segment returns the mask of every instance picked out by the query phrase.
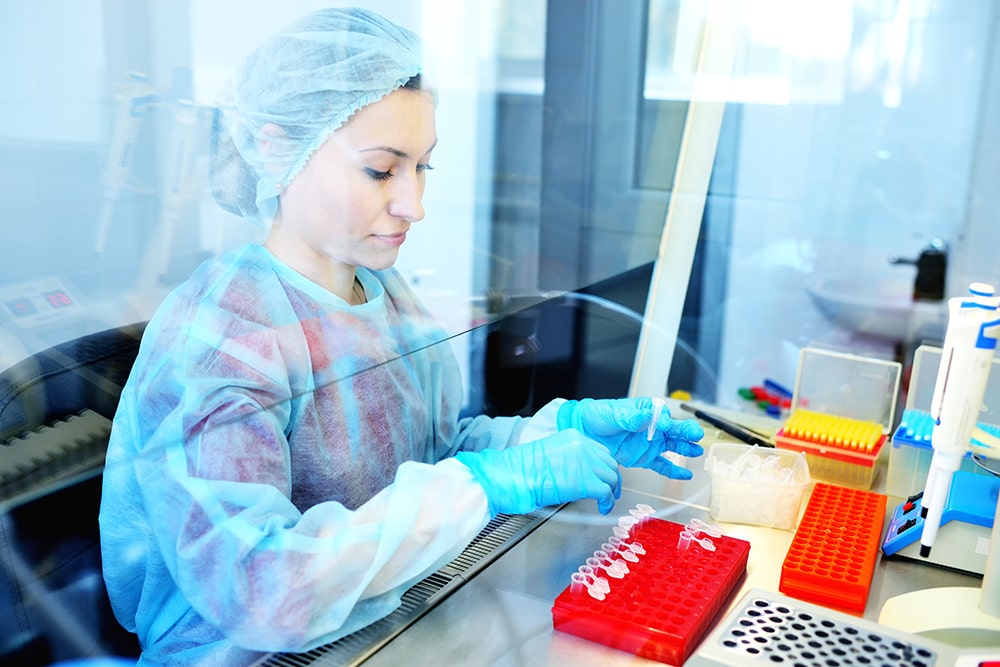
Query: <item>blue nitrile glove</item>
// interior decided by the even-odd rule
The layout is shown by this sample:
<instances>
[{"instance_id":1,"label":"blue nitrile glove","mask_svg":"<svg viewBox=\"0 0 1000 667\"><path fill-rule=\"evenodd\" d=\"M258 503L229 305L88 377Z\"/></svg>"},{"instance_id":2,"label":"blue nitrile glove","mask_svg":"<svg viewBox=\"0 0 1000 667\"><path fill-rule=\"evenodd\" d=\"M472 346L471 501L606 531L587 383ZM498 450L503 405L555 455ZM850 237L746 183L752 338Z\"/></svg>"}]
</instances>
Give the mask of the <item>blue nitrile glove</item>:
<instances>
[{"instance_id":1,"label":"blue nitrile glove","mask_svg":"<svg viewBox=\"0 0 1000 667\"><path fill-rule=\"evenodd\" d=\"M468 467L485 490L491 513L524 514L541 507L588 498L596 499L601 514L608 514L621 494L621 478L617 462L603 445L587 438L577 431L566 430L526 444L501 450L485 450L477 452L459 452L454 457Z\"/></svg>"},{"instance_id":2,"label":"blue nitrile glove","mask_svg":"<svg viewBox=\"0 0 1000 667\"><path fill-rule=\"evenodd\" d=\"M587 436L604 444L621 465L647 468L665 476L676 479L691 479L692 472L667 460L661 454L667 451L672 451L684 456L701 456L705 451L697 443L704 435L704 430L696 420L673 420L665 406L661 412L652 440L647 440L647 431L653 415L653 400L647 396L638 398L569 400L558 408L556 422L559 429L570 428L578 430Z\"/></svg>"}]
</instances>

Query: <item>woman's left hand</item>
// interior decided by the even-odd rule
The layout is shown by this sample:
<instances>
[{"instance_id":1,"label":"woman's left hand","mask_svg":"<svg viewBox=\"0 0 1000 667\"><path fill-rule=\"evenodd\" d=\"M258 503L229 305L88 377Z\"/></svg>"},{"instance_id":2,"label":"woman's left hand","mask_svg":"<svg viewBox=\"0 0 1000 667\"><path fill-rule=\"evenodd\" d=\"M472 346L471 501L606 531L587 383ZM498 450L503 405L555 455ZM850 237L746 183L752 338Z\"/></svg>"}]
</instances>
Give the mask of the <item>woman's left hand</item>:
<instances>
[{"instance_id":1,"label":"woman's left hand","mask_svg":"<svg viewBox=\"0 0 1000 667\"><path fill-rule=\"evenodd\" d=\"M668 408L664 407L655 426L651 440L646 437L654 414L654 406L651 397L637 398L567 400L557 411L557 425L559 429L574 428L605 445L620 465L647 468L674 479L691 479L691 471L676 465L661 455L668 451L691 457L703 455L704 451L698 443L704 436L704 430L696 420L676 420L671 418Z\"/></svg>"}]
</instances>

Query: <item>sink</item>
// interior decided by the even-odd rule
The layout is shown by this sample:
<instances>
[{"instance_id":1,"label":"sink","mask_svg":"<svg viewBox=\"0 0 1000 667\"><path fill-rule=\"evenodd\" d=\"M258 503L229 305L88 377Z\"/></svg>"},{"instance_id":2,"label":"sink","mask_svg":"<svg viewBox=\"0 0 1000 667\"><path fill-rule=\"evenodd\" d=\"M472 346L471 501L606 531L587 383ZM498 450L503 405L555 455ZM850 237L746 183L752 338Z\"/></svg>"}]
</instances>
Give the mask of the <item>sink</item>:
<instances>
[{"instance_id":1,"label":"sink","mask_svg":"<svg viewBox=\"0 0 1000 667\"><path fill-rule=\"evenodd\" d=\"M872 277L817 277L807 282L806 289L814 304L827 321L849 331L894 341L915 342L925 339L943 339L948 317L947 301L932 302L914 301L912 297L912 280L882 280Z\"/></svg>"}]
</instances>

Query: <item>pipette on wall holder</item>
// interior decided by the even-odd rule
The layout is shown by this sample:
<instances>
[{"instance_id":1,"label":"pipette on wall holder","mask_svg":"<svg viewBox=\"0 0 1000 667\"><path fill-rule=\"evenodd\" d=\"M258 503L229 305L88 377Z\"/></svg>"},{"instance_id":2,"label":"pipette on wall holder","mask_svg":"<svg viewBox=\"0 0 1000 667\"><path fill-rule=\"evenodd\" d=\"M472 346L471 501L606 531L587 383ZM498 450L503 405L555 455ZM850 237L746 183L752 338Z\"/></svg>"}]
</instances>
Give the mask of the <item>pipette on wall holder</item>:
<instances>
[{"instance_id":1,"label":"pipette on wall holder","mask_svg":"<svg viewBox=\"0 0 1000 667\"><path fill-rule=\"evenodd\" d=\"M949 320L930 409L934 425L931 437L933 454L922 499L924 524L920 542L920 555L925 558L929 556L937 535L953 478L970 446L970 440L980 414L1000 327L1000 298L996 298L993 286L985 283L970 283L968 296L948 299Z\"/></svg>"},{"instance_id":2,"label":"pipette on wall holder","mask_svg":"<svg viewBox=\"0 0 1000 667\"><path fill-rule=\"evenodd\" d=\"M113 112L108 139L108 151L103 175L104 193L104 203L98 220L94 250L99 255L104 253L113 216L119 199L129 186L141 121L152 105L157 104L160 98L150 84L148 74L133 71L128 73L129 81L115 90Z\"/></svg>"}]
</instances>

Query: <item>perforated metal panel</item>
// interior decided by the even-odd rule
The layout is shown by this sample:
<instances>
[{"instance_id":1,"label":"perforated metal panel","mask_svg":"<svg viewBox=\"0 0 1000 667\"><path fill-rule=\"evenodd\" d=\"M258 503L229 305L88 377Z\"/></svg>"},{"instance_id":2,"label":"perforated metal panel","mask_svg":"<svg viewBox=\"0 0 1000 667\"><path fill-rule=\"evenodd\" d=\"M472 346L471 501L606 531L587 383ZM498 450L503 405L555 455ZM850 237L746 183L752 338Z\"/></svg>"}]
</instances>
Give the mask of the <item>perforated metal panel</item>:
<instances>
[{"instance_id":1,"label":"perforated metal panel","mask_svg":"<svg viewBox=\"0 0 1000 667\"><path fill-rule=\"evenodd\" d=\"M902 632L847 614L802 602L781 595L753 589L741 601L719 624L687 664L692 667L710 665L784 665L788 667L932 667L936 665L953 664L950 649L930 640Z\"/></svg>"},{"instance_id":2,"label":"perforated metal panel","mask_svg":"<svg viewBox=\"0 0 1000 667\"><path fill-rule=\"evenodd\" d=\"M297 667L319 665L325 667L358 665L402 632L472 577L529 534L557 510L546 508L527 515L500 515L493 519L463 551L459 556L442 568L419 582L403 594L400 607L388 616L337 641L305 653L291 654L274 654L258 664L262 667Z\"/></svg>"}]
</instances>

